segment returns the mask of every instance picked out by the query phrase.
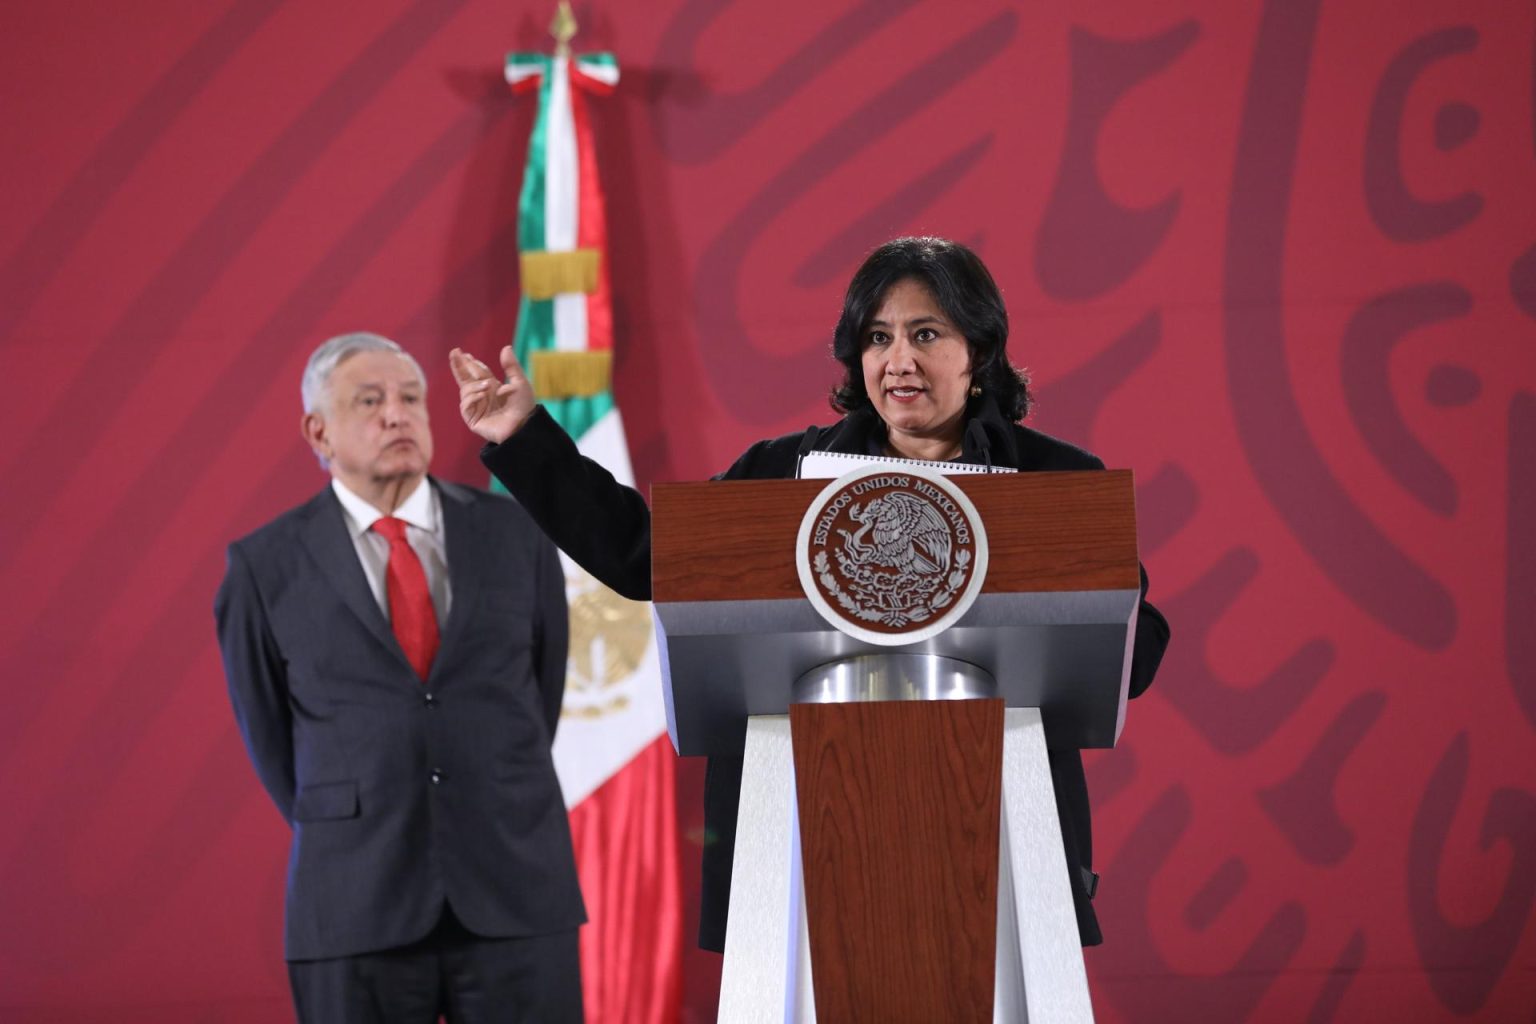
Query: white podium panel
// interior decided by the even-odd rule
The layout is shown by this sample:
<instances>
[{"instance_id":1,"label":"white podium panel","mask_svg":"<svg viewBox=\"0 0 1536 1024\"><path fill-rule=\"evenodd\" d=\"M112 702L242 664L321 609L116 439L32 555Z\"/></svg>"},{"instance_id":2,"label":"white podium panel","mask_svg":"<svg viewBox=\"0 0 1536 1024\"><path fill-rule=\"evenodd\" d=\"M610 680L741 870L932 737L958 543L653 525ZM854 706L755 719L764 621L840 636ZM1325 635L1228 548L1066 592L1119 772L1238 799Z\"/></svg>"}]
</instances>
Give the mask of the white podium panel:
<instances>
[{"instance_id":1,"label":"white podium panel","mask_svg":"<svg viewBox=\"0 0 1536 1024\"><path fill-rule=\"evenodd\" d=\"M1092 1024L1093 1016L1039 709L1014 707L1004 712L1002 826L1000 834L994 1021L1005 1024ZM750 1024L808 1024L816 1019L801 873L792 745L787 715L749 718L718 1020Z\"/></svg>"}]
</instances>

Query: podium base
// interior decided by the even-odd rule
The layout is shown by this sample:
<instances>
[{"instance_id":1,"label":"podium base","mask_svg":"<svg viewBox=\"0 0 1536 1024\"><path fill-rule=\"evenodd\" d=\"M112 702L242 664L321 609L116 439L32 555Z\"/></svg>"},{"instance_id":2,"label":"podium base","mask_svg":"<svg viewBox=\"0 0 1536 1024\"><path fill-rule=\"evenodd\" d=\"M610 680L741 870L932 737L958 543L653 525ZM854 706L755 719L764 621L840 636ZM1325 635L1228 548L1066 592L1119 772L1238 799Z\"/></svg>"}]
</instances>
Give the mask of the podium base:
<instances>
[{"instance_id":1,"label":"podium base","mask_svg":"<svg viewBox=\"0 0 1536 1024\"><path fill-rule=\"evenodd\" d=\"M1001 808L996 895L996 965L990 998L993 1021L1092 1022L1093 1017L1052 786L1043 727L1038 708L1016 708L1003 711ZM787 715L749 718L718 1019L749 1022L816 1021L798 822L793 744ZM903 698L888 685L810 686L802 679L796 693L812 702L828 702L827 693L853 694L855 700ZM857 679L912 677L912 664L880 670L878 655L861 666L822 678ZM933 699L932 687L905 699ZM940 687L960 697L950 684Z\"/></svg>"}]
</instances>

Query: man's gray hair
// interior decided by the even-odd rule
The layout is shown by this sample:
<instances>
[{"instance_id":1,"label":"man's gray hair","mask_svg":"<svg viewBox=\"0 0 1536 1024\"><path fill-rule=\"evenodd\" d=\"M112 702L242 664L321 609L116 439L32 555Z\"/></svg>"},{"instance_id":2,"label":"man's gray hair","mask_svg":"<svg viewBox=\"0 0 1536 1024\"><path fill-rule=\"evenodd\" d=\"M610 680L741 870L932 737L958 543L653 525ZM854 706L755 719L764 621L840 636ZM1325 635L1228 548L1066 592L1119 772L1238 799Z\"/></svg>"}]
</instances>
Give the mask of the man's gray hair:
<instances>
[{"instance_id":1,"label":"man's gray hair","mask_svg":"<svg viewBox=\"0 0 1536 1024\"><path fill-rule=\"evenodd\" d=\"M301 395L305 413L311 413L317 410L329 396L331 376L338 365L349 356L364 351L383 351L396 353L410 362L425 389L427 385L426 377L416 359L395 342L383 336L369 332L353 332L332 337L317 347L308 360L301 382Z\"/></svg>"}]
</instances>

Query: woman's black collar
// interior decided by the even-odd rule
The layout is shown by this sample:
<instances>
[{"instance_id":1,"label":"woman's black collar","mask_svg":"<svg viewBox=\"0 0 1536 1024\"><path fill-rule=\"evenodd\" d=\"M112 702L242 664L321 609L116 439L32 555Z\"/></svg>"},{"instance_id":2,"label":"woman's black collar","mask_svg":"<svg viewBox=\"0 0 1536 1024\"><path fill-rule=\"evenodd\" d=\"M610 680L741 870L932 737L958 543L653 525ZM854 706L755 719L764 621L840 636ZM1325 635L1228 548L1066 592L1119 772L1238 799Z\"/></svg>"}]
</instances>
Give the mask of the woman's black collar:
<instances>
[{"instance_id":1,"label":"woman's black collar","mask_svg":"<svg viewBox=\"0 0 1536 1024\"><path fill-rule=\"evenodd\" d=\"M1014 425L1003 416L991 396L983 395L968 402L966 427L962 439L962 462L1018 469L1019 457ZM883 451L886 434L884 422L872 408L865 407L849 414L836 424L826 429L809 428L798 447L802 455L811 449L861 454L878 454Z\"/></svg>"}]
</instances>

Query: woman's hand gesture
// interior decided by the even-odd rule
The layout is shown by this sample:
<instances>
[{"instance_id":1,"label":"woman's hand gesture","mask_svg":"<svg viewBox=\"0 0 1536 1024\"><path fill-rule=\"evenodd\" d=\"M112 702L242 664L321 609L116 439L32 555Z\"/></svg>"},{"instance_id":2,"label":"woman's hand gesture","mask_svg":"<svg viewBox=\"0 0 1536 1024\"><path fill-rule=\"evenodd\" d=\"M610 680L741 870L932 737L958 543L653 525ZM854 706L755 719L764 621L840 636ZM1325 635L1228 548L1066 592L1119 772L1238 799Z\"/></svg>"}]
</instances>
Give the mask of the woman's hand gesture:
<instances>
[{"instance_id":1,"label":"woman's hand gesture","mask_svg":"<svg viewBox=\"0 0 1536 1024\"><path fill-rule=\"evenodd\" d=\"M450 365L460 393L460 411L466 426L487 441L500 444L517 431L533 412L535 404L532 387L510 345L501 350L500 357L505 379L498 378L485 363L456 347L450 354Z\"/></svg>"}]
</instances>

